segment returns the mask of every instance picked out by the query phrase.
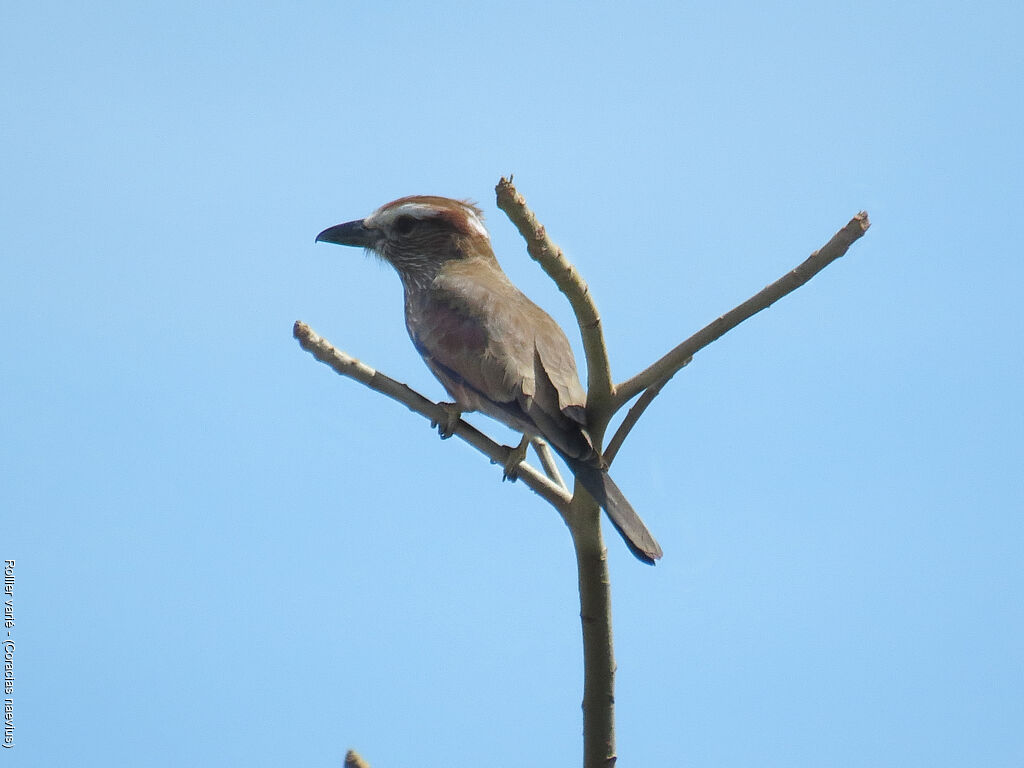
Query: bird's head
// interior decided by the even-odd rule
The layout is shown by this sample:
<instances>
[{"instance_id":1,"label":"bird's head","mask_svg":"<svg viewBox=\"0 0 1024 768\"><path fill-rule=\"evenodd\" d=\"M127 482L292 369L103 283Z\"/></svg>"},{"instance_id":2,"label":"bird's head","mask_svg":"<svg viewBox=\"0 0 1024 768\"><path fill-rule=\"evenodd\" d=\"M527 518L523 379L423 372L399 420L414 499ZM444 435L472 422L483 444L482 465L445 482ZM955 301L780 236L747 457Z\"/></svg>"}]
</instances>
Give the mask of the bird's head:
<instances>
[{"instance_id":1,"label":"bird's head","mask_svg":"<svg viewBox=\"0 0 1024 768\"><path fill-rule=\"evenodd\" d=\"M329 227L316 236L316 241L367 248L393 265L407 285L423 285L429 283L446 262L476 257L493 260L493 253L480 209L470 202L435 196L409 196L387 203L365 218Z\"/></svg>"}]
</instances>

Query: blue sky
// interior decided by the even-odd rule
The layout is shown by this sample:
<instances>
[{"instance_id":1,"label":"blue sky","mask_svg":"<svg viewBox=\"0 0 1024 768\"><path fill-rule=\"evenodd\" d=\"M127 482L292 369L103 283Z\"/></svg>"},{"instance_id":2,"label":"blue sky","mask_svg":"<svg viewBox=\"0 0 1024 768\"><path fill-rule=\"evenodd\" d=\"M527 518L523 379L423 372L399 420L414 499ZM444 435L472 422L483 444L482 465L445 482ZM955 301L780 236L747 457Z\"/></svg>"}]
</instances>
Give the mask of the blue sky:
<instances>
[{"instance_id":1,"label":"blue sky","mask_svg":"<svg viewBox=\"0 0 1024 768\"><path fill-rule=\"evenodd\" d=\"M616 627L618 739L622 765L749 766L1017 766L1024 763L1024 640L1021 262L1015 229L1022 205L1022 11L1010 4L684 4L290 3L101 3L5 4L0 13L0 230L3 410L0 449L0 557L16 559L16 747L0 755L6 765L336 766L349 746L379 766L580 764L581 663L575 572L568 533L551 509L459 441L440 442L425 421L315 362L290 338L300 318L343 349L438 400L444 395L406 339L397 277L357 251L313 244L315 233L408 193L473 198L483 206L504 269L577 338L569 308L494 205L493 185L507 173L588 281L602 313L615 377L620 381L802 260L863 208L874 226L843 260L697 356L650 408L616 460L613 474L666 550L657 568L642 567L608 535Z\"/></svg>"}]
</instances>

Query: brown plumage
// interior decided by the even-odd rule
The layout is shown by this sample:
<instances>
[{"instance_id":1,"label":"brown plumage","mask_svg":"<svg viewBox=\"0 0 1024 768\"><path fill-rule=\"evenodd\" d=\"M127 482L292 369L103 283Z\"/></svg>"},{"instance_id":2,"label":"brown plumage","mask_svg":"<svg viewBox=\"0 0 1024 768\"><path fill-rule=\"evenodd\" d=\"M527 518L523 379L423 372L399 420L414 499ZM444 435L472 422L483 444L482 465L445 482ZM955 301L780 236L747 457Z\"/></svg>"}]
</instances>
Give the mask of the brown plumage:
<instances>
[{"instance_id":1,"label":"brown plumage","mask_svg":"<svg viewBox=\"0 0 1024 768\"><path fill-rule=\"evenodd\" d=\"M648 564L661 557L661 548L609 476L586 428L586 395L580 383L572 350L560 326L511 283L495 259L479 208L469 203L436 196L411 196L388 203L364 219L331 227L317 235L317 241L364 247L379 255L397 270L404 286L406 327L417 350L462 411L479 410L525 434L543 436L562 457L584 487L605 510L633 553Z\"/></svg>"}]
</instances>

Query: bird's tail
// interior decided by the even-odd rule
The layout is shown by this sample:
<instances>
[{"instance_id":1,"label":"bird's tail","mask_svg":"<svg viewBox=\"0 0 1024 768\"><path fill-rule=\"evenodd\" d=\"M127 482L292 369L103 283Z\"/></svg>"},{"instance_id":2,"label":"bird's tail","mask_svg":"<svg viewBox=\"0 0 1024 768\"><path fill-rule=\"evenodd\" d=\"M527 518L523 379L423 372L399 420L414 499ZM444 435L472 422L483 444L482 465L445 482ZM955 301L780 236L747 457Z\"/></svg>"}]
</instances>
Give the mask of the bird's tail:
<instances>
[{"instance_id":1,"label":"bird's tail","mask_svg":"<svg viewBox=\"0 0 1024 768\"><path fill-rule=\"evenodd\" d=\"M632 553L643 562L653 565L663 554L660 546L618 487L607 472L574 459L567 459L568 465L582 485L606 512L612 523L621 535Z\"/></svg>"}]
</instances>

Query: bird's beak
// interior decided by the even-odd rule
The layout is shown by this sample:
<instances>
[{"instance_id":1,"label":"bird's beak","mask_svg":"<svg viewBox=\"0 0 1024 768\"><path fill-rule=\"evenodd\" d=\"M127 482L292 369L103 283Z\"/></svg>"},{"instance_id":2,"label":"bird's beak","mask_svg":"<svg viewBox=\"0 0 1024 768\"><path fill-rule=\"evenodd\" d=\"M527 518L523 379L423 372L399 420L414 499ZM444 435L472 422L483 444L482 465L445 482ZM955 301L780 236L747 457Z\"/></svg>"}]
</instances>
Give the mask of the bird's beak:
<instances>
[{"instance_id":1,"label":"bird's beak","mask_svg":"<svg viewBox=\"0 0 1024 768\"><path fill-rule=\"evenodd\" d=\"M335 244L368 248L372 248L378 237L378 230L367 228L364 224L364 220L356 220L327 228L317 235L315 242L325 242Z\"/></svg>"}]
</instances>

